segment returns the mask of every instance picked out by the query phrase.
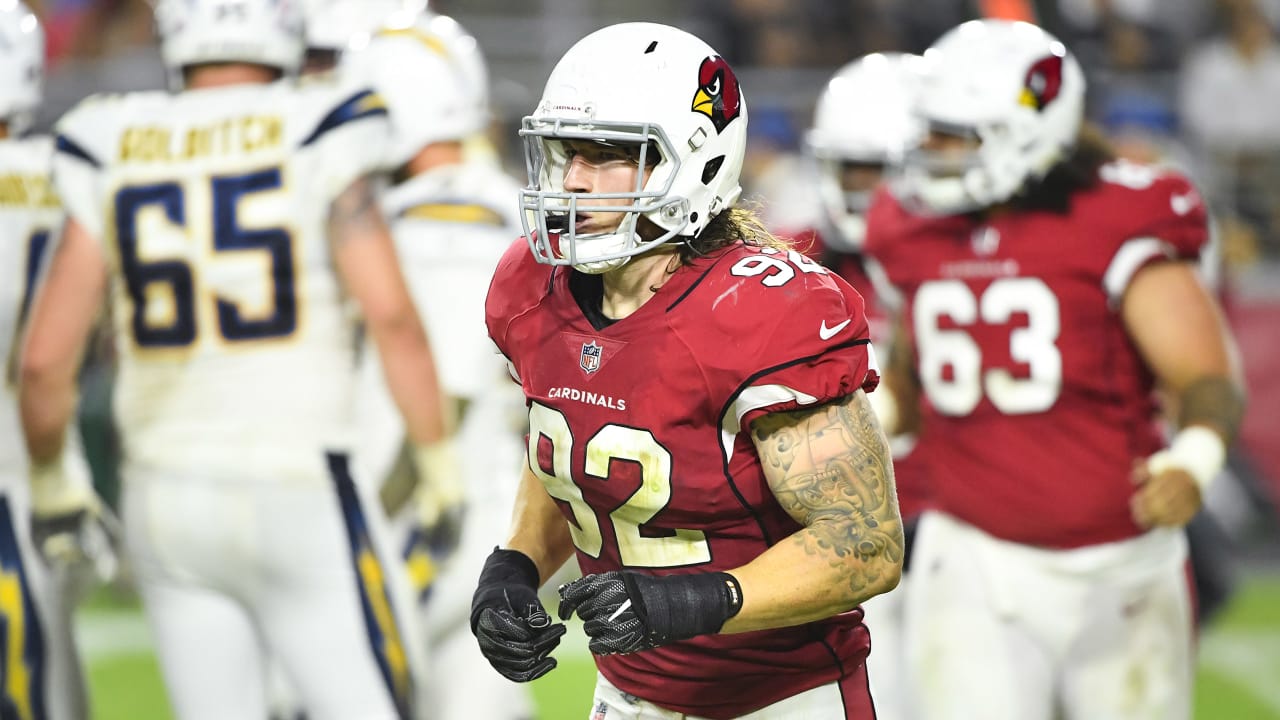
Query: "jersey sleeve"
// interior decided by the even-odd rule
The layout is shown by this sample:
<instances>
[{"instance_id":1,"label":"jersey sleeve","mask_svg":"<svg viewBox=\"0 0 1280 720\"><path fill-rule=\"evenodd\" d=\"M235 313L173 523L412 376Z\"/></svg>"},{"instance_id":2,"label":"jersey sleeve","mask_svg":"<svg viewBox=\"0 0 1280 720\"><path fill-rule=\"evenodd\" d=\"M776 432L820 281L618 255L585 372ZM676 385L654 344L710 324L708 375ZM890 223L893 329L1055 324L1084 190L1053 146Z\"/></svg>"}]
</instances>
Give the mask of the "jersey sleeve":
<instances>
[{"instance_id":1,"label":"jersey sleeve","mask_svg":"<svg viewBox=\"0 0 1280 720\"><path fill-rule=\"evenodd\" d=\"M897 252L905 239L903 229L905 213L887 188L880 188L874 197L867 215L867 232L864 245L864 264L868 278L877 297L883 306L893 312L902 310L904 300L897 265Z\"/></svg>"},{"instance_id":2,"label":"jersey sleeve","mask_svg":"<svg viewBox=\"0 0 1280 720\"><path fill-rule=\"evenodd\" d=\"M736 433L748 427L755 418L771 413L811 407L844 397L860 389L872 391L880 379L861 296L843 280L795 252L784 254L751 253L736 262L730 272L753 273L761 264L778 271L785 262L785 270L734 278L736 286L719 289L711 311L713 331L704 335L699 352L709 379L726 397L722 418L724 430ZM785 283L769 286L787 275L787 270L794 273Z\"/></svg>"},{"instance_id":3,"label":"jersey sleeve","mask_svg":"<svg viewBox=\"0 0 1280 720\"><path fill-rule=\"evenodd\" d=\"M1103 276L1103 287L1111 304L1118 303L1138 271L1152 263L1168 260L1182 260L1197 261L1209 238L1207 210L1199 193L1186 177L1177 173L1165 172L1155 176L1147 187L1118 189L1108 194L1114 208L1108 215L1119 219L1120 226L1116 234L1120 243L1111 254Z\"/></svg>"},{"instance_id":4,"label":"jersey sleeve","mask_svg":"<svg viewBox=\"0 0 1280 720\"><path fill-rule=\"evenodd\" d=\"M319 176L309 180L318 184L322 202L330 202L360 177L387 168L388 111L383 98L371 88L343 82L339 88L328 88L316 117L304 125L305 133L298 143L298 153L315 154L312 164Z\"/></svg>"},{"instance_id":5,"label":"jersey sleeve","mask_svg":"<svg viewBox=\"0 0 1280 720\"><path fill-rule=\"evenodd\" d=\"M54 153L52 164L52 176L55 191L68 217L72 218L95 238L104 237L104 161L109 160L103 147L111 125L104 103L95 97L84 101L67 113L55 126Z\"/></svg>"},{"instance_id":6,"label":"jersey sleeve","mask_svg":"<svg viewBox=\"0 0 1280 720\"><path fill-rule=\"evenodd\" d=\"M525 239L521 238L511 244L497 265L491 280L485 303L485 321L489 336L507 362L509 373L515 381L520 382L520 348L509 332L512 322L522 314L535 306L548 289L551 278L551 267L536 263Z\"/></svg>"}]
</instances>

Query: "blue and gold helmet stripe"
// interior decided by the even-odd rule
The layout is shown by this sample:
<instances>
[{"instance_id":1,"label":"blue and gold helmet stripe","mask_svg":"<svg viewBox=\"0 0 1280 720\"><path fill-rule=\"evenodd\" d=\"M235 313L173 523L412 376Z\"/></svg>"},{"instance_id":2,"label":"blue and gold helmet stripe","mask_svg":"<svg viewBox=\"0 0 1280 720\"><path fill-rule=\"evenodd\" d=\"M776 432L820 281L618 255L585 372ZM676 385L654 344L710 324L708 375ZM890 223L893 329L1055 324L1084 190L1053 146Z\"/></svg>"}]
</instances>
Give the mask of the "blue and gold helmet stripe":
<instances>
[{"instance_id":1,"label":"blue and gold helmet stripe","mask_svg":"<svg viewBox=\"0 0 1280 720\"><path fill-rule=\"evenodd\" d=\"M391 601L384 569L376 555L350 472L348 458L345 454L327 453L326 457L331 476L335 484L344 518L367 631L373 653L402 720L408 720L411 716L412 683L409 671L407 655Z\"/></svg>"},{"instance_id":2,"label":"blue and gold helmet stripe","mask_svg":"<svg viewBox=\"0 0 1280 720\"><path fill-rule=\"evenodd\" d=\"M419 28L413 26L402 28L385 28L376 32L376 37L396 37L407 38L417 42L430 51L448 59L450 55L447 45L438 37Z\"/></svg>"},{"instance_id":3,"label":"blue and gold helmet stripe","mask_svg":"<svg viewBox=\"0 0 1280 720\"><path fill-rule=\"evenodd\" d=\"M350 122L368 117L388 114L387 107L384 100L374 91L366 89L358 92L340 104L321 120L319 124L305 140L299 146L304 147L314 142L327 132Z\"/></svg>"},{"instance_id":4,"label":"blue and gold helmet stripe","mask_svg":"<svg viewBox=\"0 0 1280 720\"><path fill-rule=\"evenodd\" d=\"M0 717L17 720L45 720L44 678L46 661L43 635L16 537L8 498L0 495Z\"/></svg>"}]
</instances>

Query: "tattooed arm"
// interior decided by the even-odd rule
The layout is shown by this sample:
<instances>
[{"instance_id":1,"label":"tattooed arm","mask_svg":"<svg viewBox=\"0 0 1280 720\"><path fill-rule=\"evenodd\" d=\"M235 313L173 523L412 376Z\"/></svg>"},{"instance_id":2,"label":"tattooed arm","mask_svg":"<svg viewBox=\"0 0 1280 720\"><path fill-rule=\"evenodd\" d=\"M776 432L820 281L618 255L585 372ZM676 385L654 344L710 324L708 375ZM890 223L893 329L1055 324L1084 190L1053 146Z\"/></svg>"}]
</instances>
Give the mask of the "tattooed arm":
<instances>
[{"instance_id":1,"label":"tattooed arm","mask_svg":"<svg viewBox=\"0 0 1280 720\"><path fill-rule=\"evenodd\" d=\"M404 418L409 437L419 445L438 444L446 435L445 409L427 336L402 276L390 232L381 213L371 180L364 177L355 181L332 202L328 220L328 230L338 271L346 290L359 305L370 337L378 350L389 389Z\"/></svg>"},{"instance_id":2,"label":"tattooed arm","mask_svg":"<svg viewBox=\"0 0 1280 720\"><path fill-rule=\"evenodd\" d=\"M740 612L726 623L721 632L741 632L806 623L849 610L864 600L895 588L900 577L904 543L890 454L884 434L863 391L859 391L836 402L813 409L767 415L753 422L752 436L769 484L779 503L804 528L781 541L747 565L730 571L742 586L743 605Z\"/></svg>"}]
</instances>

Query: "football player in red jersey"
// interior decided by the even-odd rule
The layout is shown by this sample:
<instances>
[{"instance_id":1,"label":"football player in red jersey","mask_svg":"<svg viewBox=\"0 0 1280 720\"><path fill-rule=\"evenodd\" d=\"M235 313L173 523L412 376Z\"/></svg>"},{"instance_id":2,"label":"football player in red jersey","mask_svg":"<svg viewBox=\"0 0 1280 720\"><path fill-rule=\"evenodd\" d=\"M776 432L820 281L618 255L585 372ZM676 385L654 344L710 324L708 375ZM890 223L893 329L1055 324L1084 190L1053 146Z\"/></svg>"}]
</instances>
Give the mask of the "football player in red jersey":
<instances>
[{"instance_id":1,"label":"football player in red jersey","mask_svg":"<svg viewBox=\"0 0 1280 720\"><path fill-rule=\"evenodd\" d=\"M487 303L487 325L529 403L528 460L508 542L487 560L473 603L471 625L490 663L511 680L530 681L556 666L550 654L564 632L537 601L536 588L575 551L585 577L560 588L559 616L579 615L600 671L593 708L611 718L873 718L863 661L870 643L858 603L897 585L904 542L886 439L866 397L878 379L861 298L846 282L770 237L751 214L735 206L746 135L747 109L735 73L707 44L682 30L645 22L603 28L575 44L555 67L536 111L522 123L531 185L522 192L528 234L508 251L495 273Z\"/></svg>"},{"instance_id":2,"label":"football player in red jersey","mask_svg":"<svg viewBox=\"0 0 1280 720\"><path fill-rule=\"evenodd\" d=\"M931 508L922 515L914 550L906 649L922 720L981 717L985 720L1112 719L1185 720L1191 714L1192 637L1183 528L1200 507L1203 490L1220 468L1242 415L1243 392L1236 348L1215 301L1196 276L1194 264L1207 237L1205 208L1193 187L1177 173L1115 162L1102 142L1082 129L1084 78L1076 61L1056 39L1030 24L988 20L966 23L944 35L928 52L916 105L929 130L920 150L907 153L900 188L878 196L869 214L867 249L900 292L925 401L921 445L928 448ZM1157 387L1173 400L1179 430L1167 448L1161 435Z\"/></svg>"},{"instance_id":3,"label":"football player in red jersey","mask_svg":"<svg viewBox=\"0 0 1280 720\"><path fill-rule=\"evenodd\" d=\"M865 315L883 365L881 384L869 398L886 433L890 436L900 511L904 521L905 551L904 572L899 587L862 604L876 643L866 663L878 714L888 720L908 717L904 659L902 651L903 621L914 526L926 502L924 458L914 451L918 421L918 384L912 376L910 353L893 351L892 342L904 330L891 327L898 298L890 287L869 277L863 252L867 212L876 189L900 166L905 152L919 144L925 126L914 113L912 100L922 57L897 53L874 53L850 62L832 75L817 102L813 124L806 137L806 149L815 164L824 219L818 226L793 235L795 244L845 279L866 298Z\"/></svg>"}]
</instances>

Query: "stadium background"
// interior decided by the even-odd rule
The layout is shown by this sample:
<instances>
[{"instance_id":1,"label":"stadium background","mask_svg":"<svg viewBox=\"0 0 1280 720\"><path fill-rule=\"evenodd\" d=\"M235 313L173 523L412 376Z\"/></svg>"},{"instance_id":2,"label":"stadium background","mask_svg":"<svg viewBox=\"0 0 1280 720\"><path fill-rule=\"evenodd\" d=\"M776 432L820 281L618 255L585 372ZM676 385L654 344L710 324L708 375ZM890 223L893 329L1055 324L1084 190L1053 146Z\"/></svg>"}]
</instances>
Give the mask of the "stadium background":
<instances>
[{"instance_id":1,"label":"stadium background","mask_svg":"<svg viewBox=\"0 0 1280 720\"><path fill-rule=\"evenodd\" d=\"M489 61L495 119L493 137L518 176L522 175L515 133L521 115L532 109L552 64L575 40L603 25L622 20L653 20L679 25L704 37L736 67L750 101L751 141L743 182L776 226L798 226L816 212L815 198L805 190L802 142L816 96L834 69L866 51L920 51L951 25L984 14L1034 19L1061 37L1083 62L1090 83L1089 112L1127 157L1176 163L1194 176L1214 213L1218 239L1217 277L1225 306L1242 348L1252 398L1241 441L1231 456L1231 479L1217 483L1209 505L1225 529L1236 593L1225 609L1206 626L1201 645L1196 712L1197 720L1280 720L1280 461L1280 213L1280 0L699 0L433 0L431 8L454 16L476 36ZM44 19L49 37L49 72L40 123L45 127L87 93L159 88L164 81L146 0L27 0ZM96 719L149 720L169 717L144 622L125 583L97 595L78 615L94 694ZM544 720L586 717L593 670L580 633L571 631L556 672L532 685ZM105 496L115 496L114 438L109 426L110 355L105 342L86 372L81 419Z\"/></svg>"}]
</instances>

